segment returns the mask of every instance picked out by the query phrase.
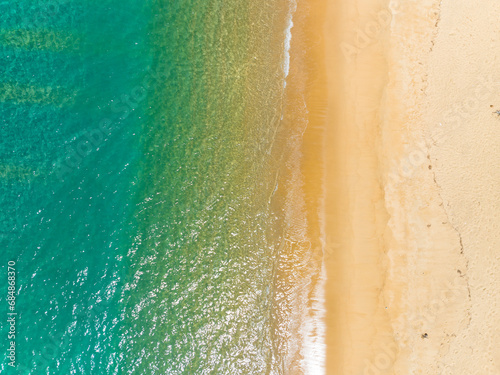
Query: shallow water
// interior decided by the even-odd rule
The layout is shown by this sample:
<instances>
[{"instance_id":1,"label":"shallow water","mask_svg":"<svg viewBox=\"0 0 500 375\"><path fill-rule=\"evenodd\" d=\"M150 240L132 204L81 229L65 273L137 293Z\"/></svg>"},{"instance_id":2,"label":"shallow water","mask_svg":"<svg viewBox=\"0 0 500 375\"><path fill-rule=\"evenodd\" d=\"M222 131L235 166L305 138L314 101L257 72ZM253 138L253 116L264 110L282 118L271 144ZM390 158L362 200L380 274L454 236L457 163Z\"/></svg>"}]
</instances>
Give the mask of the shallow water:
<instances>
[{"instance_id":1,"label":"shallow water","mask_svg":"<svg viewBox=\"0 0 500 375\"><path fill-rule=\"evenodd\" d=\"M282 1L205 0L163 1L91 1L84 5L67 0L0 2L0 51L2 140L0 144L1 242L6 254L1 261L17 261L18 302L17 373L24 374L260 374L285 372L287 348L275 344L291 340L286 321L276 318L280 300L276 290L277 271L286 229L283 207L275 198L282 152L276 148L282 110L290 25L290 4ZM6 352L6 340L0 340L0 350ZM3 362L2 371L11 371Z\"/></svg>"}]
</instances>

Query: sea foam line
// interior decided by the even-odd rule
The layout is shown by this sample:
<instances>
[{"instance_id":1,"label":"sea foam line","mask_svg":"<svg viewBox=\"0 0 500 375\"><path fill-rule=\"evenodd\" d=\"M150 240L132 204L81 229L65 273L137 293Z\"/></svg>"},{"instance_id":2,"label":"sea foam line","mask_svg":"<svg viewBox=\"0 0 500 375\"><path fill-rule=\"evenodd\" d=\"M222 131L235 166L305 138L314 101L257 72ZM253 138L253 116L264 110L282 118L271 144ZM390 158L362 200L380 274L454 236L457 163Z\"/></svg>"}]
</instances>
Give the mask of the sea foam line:
<instances>
[{"instance_id":1,"label":"sea foam line","mask_svg":"<svg viewBox=\"0 0 500 375\"><path fill-rule=\"evenodd\" d=\"M318 282L314 287L311 308L306 310L302 318L301 326L302 346L301 350L303 358L301 367L305 375L324 375L326 372L325 360L326 362L326 345L325 340L326 330L326 326L324 321L326 313L325 308L325 295L326 273L325 260L323 255L322 260L321 269ZM285 32L284 49L284 59L283 63L284 79L283 87L286 88L286 78L288 77L290 69L290 52L292 36L293 20L293 16L297 8L297 1L291 0ZM321 236L325 237L324 218L322 220ZM324 211L324 195L322 198ZM325 212L322 212L323 217Z\"/></svg>"},{"instance_id":2,"label":"sea foam line","mask_svg":"<svg viewBox=\"0 0 500 375\"><path fill-rule=\"evenodd\" d=\"M286 87L286 78L288 77L290 68L290 51L292 35L291 31L294 25L293 20L293 16L296 10L297 6L296 1L290 1L290 7L287 21L287 25L285 30L284 51L284 60L283 64L284 76L284 87Z\"/></svg>"},{"instance_id":3,"label":"sea foam line","mask_svg":"<svg viewBox=\"0 0 500 375\"><path fill-rule=\"evenodd\" d=\"M302 350L303 356L303 367L305 375L324 375L326 370L325 364L326 354L326 346L325 342L326 328L324 321L325 317L325 300L324 293L326 281L326 269L323 261L318 282L313 291L312 306L310 309L310 315L307 316L303 325L303 346Z\"/></svg>"}]
</instances>

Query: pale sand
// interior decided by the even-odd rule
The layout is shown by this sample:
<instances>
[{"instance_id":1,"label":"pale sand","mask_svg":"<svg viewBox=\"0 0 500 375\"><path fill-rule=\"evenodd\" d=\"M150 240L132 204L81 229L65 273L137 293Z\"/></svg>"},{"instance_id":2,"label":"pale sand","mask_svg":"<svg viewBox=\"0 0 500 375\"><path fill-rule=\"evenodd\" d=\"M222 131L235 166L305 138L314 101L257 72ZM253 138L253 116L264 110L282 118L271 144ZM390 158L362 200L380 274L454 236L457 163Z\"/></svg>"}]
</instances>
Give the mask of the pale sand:
<instances>
[{"instance_id":1,"label":"pale sand","mask_svg":"<svg viewBox=\"0 0 500 375\"><path fill-rule=\"evenodd\" d=\"M499 59L500 3L491 0L395 1L329 0L325 32L325 44L329 94L325 143L326 230L327 248L333 254L327 258L326 313L327 374L500 374L500 222L500 117L491 113L500 108L500 70L495 62Z\"/></svg>"}]
</instances>

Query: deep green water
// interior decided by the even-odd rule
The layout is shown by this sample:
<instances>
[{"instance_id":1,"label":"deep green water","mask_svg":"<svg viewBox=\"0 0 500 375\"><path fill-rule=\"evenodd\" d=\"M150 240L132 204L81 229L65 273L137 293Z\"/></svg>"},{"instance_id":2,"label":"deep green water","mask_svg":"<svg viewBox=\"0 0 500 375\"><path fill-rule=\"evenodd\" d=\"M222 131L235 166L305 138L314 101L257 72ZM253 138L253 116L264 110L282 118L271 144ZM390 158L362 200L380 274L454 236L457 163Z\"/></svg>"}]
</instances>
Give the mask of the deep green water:
<instances>
[{"instance_id":1,"label":"deep green water","mask_svg":"<svg viewBox=\"0 0 500 375\"><path fill-rule=\"evenodd\" d=\"M283 96L285 31L289 14L288 4L277 0L185 0L173 1L135 0L108 0L77 2L72 0L0 1L0 203L2 208L0 217L2 294L0 301L2 374L284 374L285 361L276 336L287 330L277 330L275 280L283 227L279 204L270 204L276 185L280 152L273 147L280 123ZM7 261L16 261L17 285L16 369L7 366Z\"/></svg>"}]
</instances>

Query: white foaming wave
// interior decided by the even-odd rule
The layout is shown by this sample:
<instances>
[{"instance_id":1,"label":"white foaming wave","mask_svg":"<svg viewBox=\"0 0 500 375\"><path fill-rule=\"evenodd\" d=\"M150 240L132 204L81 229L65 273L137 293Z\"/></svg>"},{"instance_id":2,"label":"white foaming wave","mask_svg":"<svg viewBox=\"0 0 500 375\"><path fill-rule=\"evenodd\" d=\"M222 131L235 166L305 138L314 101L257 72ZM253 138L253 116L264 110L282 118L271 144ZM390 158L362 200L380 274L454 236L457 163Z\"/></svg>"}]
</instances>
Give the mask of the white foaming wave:
<instances>
[{"instance_id":1,"label":"white foaming wave","mask_svg":"<svg viewBox=\"0 0 500 375\"><path fill-rule=\"evenodd\" d=\"M312 296L310 302L306 296L299 297L300 303L303 307L300 319L300 335L301 339L300 350L302 358L300 366L304 375L326 375L326 345L325 341L326 327L324 319L326 314L325 307L325 296L326 274L325 260L323 255L321 266L319 271L318 280L312 291ZM285 90L287 82L286 80L290 71L290 53L292 36L293 18L295 12L297 8L297 4L296 0L290 0L288 16L285 32L283 70L284 74L283 87ZM322 202L323 209L321 213L321 237L325 239L324 202ZM294 186L302 186L297 180ZM295 210L298 202L294 202ZM326 241L322 241L324 249ZM324 192L321 200L324 200ZM283 113L280 119L283 120ZM307 112L307 108L303 109Z\"/></svg>"},{"instance_id":2,"label":"white foaming wave","mask_svg":"<svg viewBox=\"0 0 500 375\"><path fill-rule=\"evenodd\" d=\"M295 13L297 5L295 1L290 1L290 7L287 21L287 25L285 30L284 53L284 60L283 64L284 76L284 87L286 87L286 79L289 73L290 67L290 51L292 35L291 31L293 27L293 14Z\"/></svg>"},{"instance_id":3,"label":"white foaming wave","mask_svg":"<svg viewBox=\"0 0 500 375\"><path fill-rule=\"evenodd\" d=\"M325 340L326 334L326 328L325 317L326 313L325 304L325 292L327 277L325 262L325 248L329 246L326 233L326 215L325 208L326 186L323 180L319 211L320 219L320 232L323 254L320 274L319 279L313 292L311 314L307 318L305 326L303 349L303 367L306 375L326 375L326 344ZM325 137L323 137L323 160L325 157Z\"/></svg>"},{"instance_id":4,"label":"white foaming wave","mask_svg":"<svg viewBox=\"0 0 500 375\"><path fill-rule=\"evenodd\" d=\"M291 320L290 325L292 332L296 329L297 335L292 335L286 362L289 367L300 352L300 370L302 375L326 375L326 351L325 336L326 332L325 317L326 313L325 306L325 288L326 280L325 251L326 243L322 240L322 255L318 263L312 260L314 249L309 245L310 254L303 259L298 254L297 259L301 262L295 266L305 271L304 278L289 280L296 285L289 297L295 301L292 314L288 315ZM285 219L288 224L289 241L298 244L312 244L307 237L306 203L303 190L303 177L300 171L300 166L303 156L301 149L301 129L297 129L297 136L290 139L287 145L293 153L288 161L288 165L292 171L287 194L287 204L285 208ZM320 236L323 240L325 232L324 223L324 206L322 203L320 214ZM325 200L323 194L321 201Z\"/></svg>"},{"instance_id":5,"label":"white foaming wave","mask_svg":"<svg viewBox=\"0 0 500 375\"><path fill-rule=\"evenodd\" d=\"M326 280L326 269L323 262L321 270L320 278L313 292L313 296L311 299L312 305L310 309L310 314L305 319L302 330L303 336L302 352L303 356L302 365L305 375L324 375L326 372L325 364L326 354L326 348L325 339L326 329L324 321L325 317L325 310L324 305L325 303L324 292Z\"/></svg>"}]
</instances>

